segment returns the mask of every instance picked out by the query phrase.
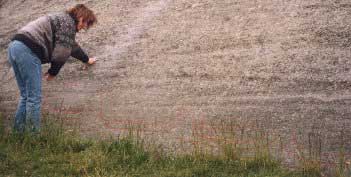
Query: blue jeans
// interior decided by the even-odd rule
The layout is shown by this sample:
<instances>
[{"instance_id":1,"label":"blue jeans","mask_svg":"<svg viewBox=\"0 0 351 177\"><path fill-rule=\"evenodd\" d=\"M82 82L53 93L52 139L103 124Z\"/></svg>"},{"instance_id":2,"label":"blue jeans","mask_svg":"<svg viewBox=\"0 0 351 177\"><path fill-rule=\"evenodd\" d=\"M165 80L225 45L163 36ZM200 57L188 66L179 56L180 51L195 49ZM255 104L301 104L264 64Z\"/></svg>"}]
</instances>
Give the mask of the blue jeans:
<instances>
[{"instance_id":1,"label":"blue jeans","mask_svg":"<svg viewBox=\"0 0 351 177\"><path fill-rule=\"evenodd\" d=\"M18 87L20 91L20 98L19 102L15 116L14 126L14 130L22 134L24 131L37 132L41 131L40 130L41 88L41 80L42 76L41 69L41 62L39 58L25 45L21 42L15 40L10 43L8 50L8 58L13 68L17 82Z\"/></svg>"}]
</instances>

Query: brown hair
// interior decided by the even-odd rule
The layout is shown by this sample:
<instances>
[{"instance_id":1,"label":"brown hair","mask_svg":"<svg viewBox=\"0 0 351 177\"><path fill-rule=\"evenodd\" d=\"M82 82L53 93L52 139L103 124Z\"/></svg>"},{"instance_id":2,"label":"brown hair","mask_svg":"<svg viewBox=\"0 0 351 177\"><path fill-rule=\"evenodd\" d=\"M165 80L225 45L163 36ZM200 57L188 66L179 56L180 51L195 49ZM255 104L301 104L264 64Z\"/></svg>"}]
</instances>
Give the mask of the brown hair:
<instances>
[{"instance_id":1,"label":"brown hair","mask_svg":"<svg viewBox=\"0 0 351 177\"><path fill-rule=\"evenodd\" d=\"M97 19L93 11L88 8L83 4L78 4L71 8L66 11L66 12L75 18L77 18L74 20L80 20L78 19L83 18L83 22L86 22L88 27L89 28L96 23L97 23Z\"/></svg>"}]
</instances>

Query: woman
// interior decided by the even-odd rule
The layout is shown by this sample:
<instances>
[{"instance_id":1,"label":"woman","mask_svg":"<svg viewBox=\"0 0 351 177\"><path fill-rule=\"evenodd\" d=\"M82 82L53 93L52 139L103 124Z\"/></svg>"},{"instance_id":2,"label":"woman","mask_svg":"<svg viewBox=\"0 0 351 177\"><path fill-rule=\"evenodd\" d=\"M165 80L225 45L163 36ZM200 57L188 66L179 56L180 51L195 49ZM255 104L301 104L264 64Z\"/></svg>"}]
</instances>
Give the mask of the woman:
<instances>
[{"instance_id":1,"label":"woman","mask_svg":"<svg viewBox=\"0 0 351 177\"><path fill-rule=\"evenodd\" d=\"M79 4L65 12L43 16L21 28L13 37L8 49L8 58L13 68L20 92L20 98L17 110L15 115L14 130L20 133L25 131L38 132L40 128L41 90L41 81L42 77L41 70L41 64L50 63L50 68L45 75L46 80L50 81L57 75L62 67L70 56L78 59L90 65L94 64L96 60L88 57L86 53L82 50L75 40L76 33L84 29L88 29L98 21L92 11L82 4Z\"/></svg>"}]
</instances>

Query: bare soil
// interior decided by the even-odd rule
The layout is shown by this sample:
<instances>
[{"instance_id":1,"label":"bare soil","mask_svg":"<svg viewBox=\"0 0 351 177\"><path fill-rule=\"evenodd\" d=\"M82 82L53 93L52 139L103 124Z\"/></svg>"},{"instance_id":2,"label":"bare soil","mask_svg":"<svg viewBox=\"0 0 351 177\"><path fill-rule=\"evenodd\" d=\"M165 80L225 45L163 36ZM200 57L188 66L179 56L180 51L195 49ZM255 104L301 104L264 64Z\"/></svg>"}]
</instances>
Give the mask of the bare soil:
<instances>
[{"instance_id":1,"label":"bare soil","mask_svg":"<svg viewBox=\"0 0 351 177\"><path fill-rule=\"evenodd\" d=\"M243 123L254 122L273 136L282 137L285 151L284 157L287 162L295 156L298 144L295 139L301 139L301 144L311 143L309 138L314 137L322 147L324 162L331 163L337 161L337 155L341 147L345 148L348 158L351 154L351 59L351 2L346 0L251 0L225 0L221 1L207 0L107 0L95 1L87 0L73 1L1 0L0 5L0 78L0 110L7 115L6 121L9 125L18 100L18 90L7 62L6 49L11 35L20 27L42 15L63 10L77 3L84 3L97 12L99 23L93 28L78 35L77 39L90 55L97 58L98 62L95 66L85 69L81 63L73 59L66 64L55 81L43 83L43 112L65 115L70 123L80 126L81 133L88 136L119 134L129 125L143 125L143 131L148 132L167 147L177 144L180 137L191 137L196 126L219 120L236 120ZM48 66L44 66L43 73L47 70Z\"/></svg>"}]
</instances>

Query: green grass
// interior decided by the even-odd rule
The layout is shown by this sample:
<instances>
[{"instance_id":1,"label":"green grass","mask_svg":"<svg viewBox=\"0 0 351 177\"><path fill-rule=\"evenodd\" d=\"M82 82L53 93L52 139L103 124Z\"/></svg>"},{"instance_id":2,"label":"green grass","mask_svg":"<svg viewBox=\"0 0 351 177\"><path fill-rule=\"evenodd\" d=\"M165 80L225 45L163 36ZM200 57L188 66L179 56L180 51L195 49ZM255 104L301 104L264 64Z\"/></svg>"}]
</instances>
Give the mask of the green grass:
<instances>
[{"instance_id":1,"label":"green grass","mask_svg":"<svg viewBox=\"0 0 351 177\"><path fill-rule=\"evenodd\" d=\"M6 132L0 125L0 176L48 176L52 177L59 176L118 176L129 177L127 176L154 177L225 177L230 176L241 177L278 177L311 176L307 174L302 174L283 169L280 164L268 155L261 153L251 158L230 158L208 154L196 153L189 155L170 155L155 147L145 147L146 143L139 139L132 136L128 136L117 140L107 140L101 141L85 139L78 136L73 132L68 132L55 124L45 124L40 134L27 134L22 136Z\"/></svg>"}]
</instances>

